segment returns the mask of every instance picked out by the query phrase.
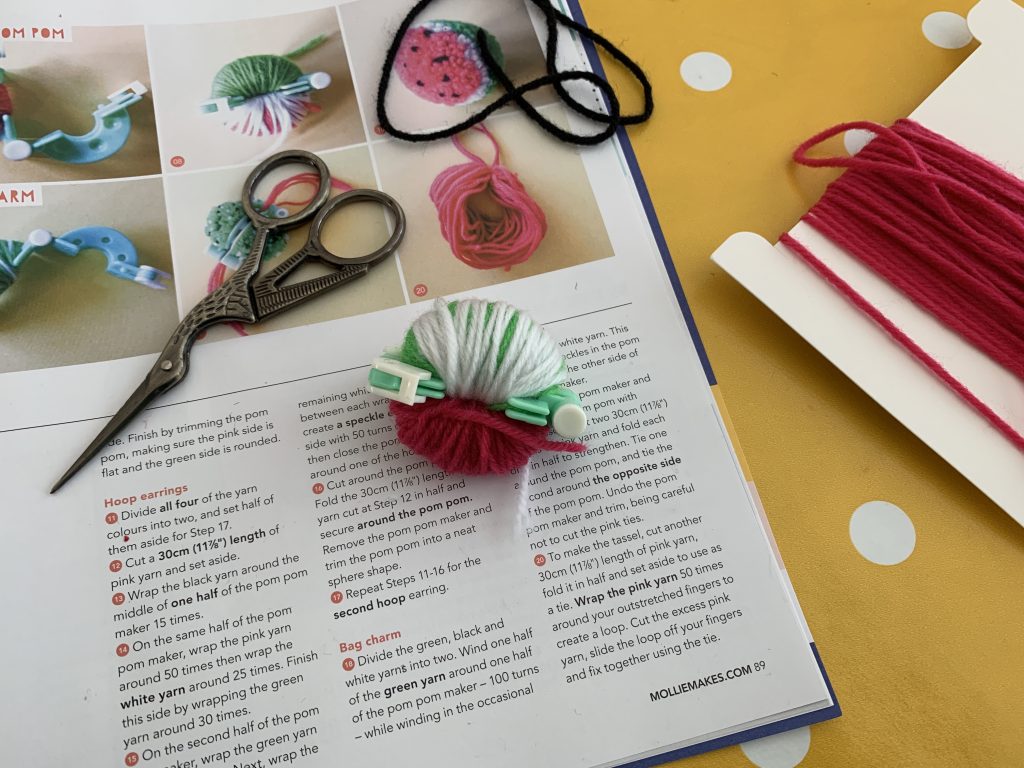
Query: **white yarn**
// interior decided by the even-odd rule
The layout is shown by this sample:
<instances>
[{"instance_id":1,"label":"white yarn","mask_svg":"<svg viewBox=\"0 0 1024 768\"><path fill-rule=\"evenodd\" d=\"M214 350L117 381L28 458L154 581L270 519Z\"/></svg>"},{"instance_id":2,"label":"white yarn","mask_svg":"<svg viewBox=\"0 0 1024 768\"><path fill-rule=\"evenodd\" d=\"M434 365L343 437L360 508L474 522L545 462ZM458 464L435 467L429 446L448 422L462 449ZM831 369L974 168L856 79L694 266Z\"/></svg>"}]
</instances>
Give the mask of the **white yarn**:
<instances>
[{"instance_id":1,"label":"white yarn","mask_svg":"<svg viewBox=\"0 0 1024 768\"><path fill-rule=\"evenodd\" d=\"M520 536L525 537L529 536L527 532L531 522L531 517L529 503L529 479L531 471L530 461L521 469L518 475L518 481L520 485L517 501L515 519L517 532Z\"/></svg>"},{"instance_id":2,"label":"white yarn","mask_svg":"<svg viewBox=\"0 0 1024 768\"><path fill-rule=\"evenodd\" d=\"M275 93L253 97L230 111L224 125L232 131L243 135L257 137L274 136L274 141L248 160L247 163L254 163L268 156L279 149L287 139L292 130L307 113L310 100L307 94L285 95ZM272 125L268 127L264 121L265 110L272 118Z\"/></svg>"},{"instance_id":3,"label":"white yarn","mask_svg":"<svg viewBox=\"0 0 1024 768\"><path fill-rule=\"evenodd\" d=\"M457 302L454 317L445 300L437 299L432 310L415 321L412 328L421 352L434 366L445 383L447 395L481 401L490 404L507 402L510 397L529 397L563 382L566 371L562 354L547 332L523 313L506 303L471 299ZM509 323L519 317L500 366L497 358L499 349Z\"/></svg>"}]
</instances>

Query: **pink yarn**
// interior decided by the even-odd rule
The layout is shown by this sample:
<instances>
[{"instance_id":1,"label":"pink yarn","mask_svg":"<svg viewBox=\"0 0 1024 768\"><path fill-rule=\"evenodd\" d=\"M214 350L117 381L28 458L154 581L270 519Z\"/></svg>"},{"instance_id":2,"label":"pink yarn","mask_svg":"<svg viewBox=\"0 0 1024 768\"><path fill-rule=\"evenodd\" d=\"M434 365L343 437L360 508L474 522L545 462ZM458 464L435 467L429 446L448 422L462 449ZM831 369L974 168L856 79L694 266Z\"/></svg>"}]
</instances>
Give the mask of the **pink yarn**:
<instances>
[{"instance_id":1,"label":"pink yarn","mask_svg":"<svg viewBox=\"0 0 1024 768\"><path fill-rule=\"evenodd\" d=\"M319 175L312 172L304 172L286 178L276 184L268 195L265 202L266 206L276 205L282 207L293 207L301 209L309 205L315 197L319 182ZM313 190L308 196L295 200L280 200L281 195L292 187L306 185L310 186ZM350 191L354 188L345 182L331 176L330 181L331 189L343 192Z\"/></svg>"},{"instance_id":2,"label":"pink yarn","mask_svg":"<svg viewBox=\"0 0 1024 768\"><path fill-rule=\"evenodd\" d=\"M314 198L319 180L319 175L312 172L305 172L288 177L277 183L268 195L265 202L266 206L276 205L280 207L293 207L301 210L310 204ZM218 262L211 271L208 281L208 293L212 292L221 286L227 278L227 266L222 262ZM294 186L308 185L314 190L306 197L295 200L284 200L280 199L285 192ZM343 192L353 190L352 186L343 181L331 177L330 182L331 188ZM236 322L227 323L239 336L249 336L243 324Z\"/></svg>"},{"instance_id":3,"label":"pink yarn","mask_svg":"<svg viewBox=\"0 0 1024 768\"><path fill-rule=\"evenodd\" d=\"M249 98L243 106L232 111L224 124L232 131L250 136L276 135L296 128L309 114L319 112L321 107L313 102L310 93L285 95L278 92Z\"/></svg>"},{"instance_id":4,"label":"pink yarn","mask_svg":"<svg viewBox=\"0 0 1024 768\"><path fill-rule=\"evenodd\" d=\"M899 289L904 295L1020 379L1024 380L1024 182L975 154L909 120L900 120L890 128L868 122L843 123L816 135L798 147L793 158L805 167L847 167L803 220ZM1024 438L875 307L793 237L786 234L779 240L818 272L992 424L1017 447L1024 451ZM870 131L876 137L854 157L809 158L808 154L813 147L852 128Z\"/></svg>"},{"instance_id":5,"label":"pink yarn","mask_svg":"<svg viewBox=\"0 0 1024 768\"><path fill-rule=\"evenodd\" d=\"M448 168L438 175L430 187L429 194L437 210L442 234L459 260L476 269L504 268L507 272L512 266L526 262L539 246L546 233L547 221L543 211L529 195L517 176L500 163L500 149L493 135L482 124L473 128L487 136L494 148L494 160L489 164L466 148L457 136L452 138L454 145L470 162Z\"/></svg>"},{"instance_id":6,"label":"pink yarn","mask_svg":"<svg viewBox=\"0 0 1024 768\"><path fill-rule=\"evenodd\" d=\"M455 397L446 397L442 399L429 399L424 403L410 406L392 400L389 407L395 419L399 440L415 452L425 457L447 472L473 475L505 474L516 468L526 466L533 454L543 451L584 452L587 446L579 443L548 440L549 428L513 420L479 402Z\"/></svg>"}]
</instances>

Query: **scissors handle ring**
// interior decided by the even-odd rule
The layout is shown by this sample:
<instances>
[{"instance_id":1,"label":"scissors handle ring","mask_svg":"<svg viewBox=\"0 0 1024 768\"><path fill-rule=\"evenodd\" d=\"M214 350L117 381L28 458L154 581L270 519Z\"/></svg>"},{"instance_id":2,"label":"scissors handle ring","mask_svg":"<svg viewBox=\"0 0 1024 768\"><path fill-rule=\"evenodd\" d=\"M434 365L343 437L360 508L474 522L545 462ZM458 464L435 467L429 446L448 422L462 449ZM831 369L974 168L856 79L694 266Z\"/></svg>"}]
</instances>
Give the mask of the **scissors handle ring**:
<instances>
[{"instance_id":1,"label":"scissors handle ring","mask_svg":"<svg viewBox=\"0 0 1024 768\"><path fill-rule=\"evenodd\" d=\"M248 176L243 186L242 204L245 215L258 227L272 230L285 230L294 228L312 219L327 200L331 191L331 178L329 169L322 159L313 153L297 149L280 152L260 162ZM317 193L313 199L307 206L297 213L281 218L270 216L255 207L254 199L259 184L267 174L279 167L291 164L307 165L319 176Z\"/></svg>"},{"instance_id":2,"label":"scissors handle ring","mask_svg":"<svg viewBox=\"0 0 1024 768\"><path fill-rule=\"evenodd\" d=\"M374 263L394 253L404 236L406 225L404 211L395 199L386 193L370 189L355 189L332 198L317 214L310 228L308 248L321 260L331 265L340 267ZM337 208L357 202L371 202L379 204L391 212L393 220L393 230L388 240L381 246L368 254L357 257L340 257L330 252L323 244L321 240L322 231L328 218Z\"/></svg>"}]
</instances>

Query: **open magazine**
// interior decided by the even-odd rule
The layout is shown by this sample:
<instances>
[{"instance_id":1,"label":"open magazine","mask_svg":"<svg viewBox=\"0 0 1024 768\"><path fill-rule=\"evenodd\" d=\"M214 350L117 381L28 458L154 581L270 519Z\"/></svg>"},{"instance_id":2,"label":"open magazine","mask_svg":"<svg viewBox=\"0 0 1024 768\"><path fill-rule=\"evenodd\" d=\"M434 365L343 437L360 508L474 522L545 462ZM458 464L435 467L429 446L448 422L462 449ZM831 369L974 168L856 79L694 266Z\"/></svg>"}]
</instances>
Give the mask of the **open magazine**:
<instances>
[{"instance_id":1,"label":"open magazine","mask_svg":"<svg viewBox=\"0 0 1024 768\"><path fill-rule=\"evenodd\" d=\"M4 672L0 741L4 764L165 766L400 765L424 758L451 765L648 765L834 717L840 712L739 454L628 140L582 149L555 142L515 110L501 110L458 140L411 146L388 138L375 124L373 104L387 43L408 6L405 0L356 1L287 15L204 23L121 24L116 6L84 2L69 18L8 26L0 99L6 130L0 176L0 477L5 491L0 539ZM560 342L590 421L585 454L538 454L524 471L501 477L448 476L400 445L386 403L365 391L369 366L435 298L500 298L526 311ZM188 380L148 409L56 495L46 492L142 377L180 316L235 269L247 235L237 196L255 162L281 147L313 150L326 161L338 186L381 188L403 205L409 226L399 254L365 278L257 327L213 329L196 347ZM463 67L430 80L397 74L388 94L391 119L412 131L456 123L497 96L470 72L465 29L486 29L517 82L543 73L542 39L526 4L440 1L426 15L429 42ZM465 163L507 168L542 214L543 231L511 260L481 261L444 225L433 183L448 170ZM324 236L328 248L355 253L387 237L389 222L372 214ZM545 117L569 128L577 121L551 91L530 95ZM567 34L563 66L600 66L592 50ZM302 197L302 180L285 180L261 204L287 208ZM287 258L306 241L300 230L274 243L274 260ZM461 77L475 87L472 102L443 85Z\"/></svg>"}]
</instances>

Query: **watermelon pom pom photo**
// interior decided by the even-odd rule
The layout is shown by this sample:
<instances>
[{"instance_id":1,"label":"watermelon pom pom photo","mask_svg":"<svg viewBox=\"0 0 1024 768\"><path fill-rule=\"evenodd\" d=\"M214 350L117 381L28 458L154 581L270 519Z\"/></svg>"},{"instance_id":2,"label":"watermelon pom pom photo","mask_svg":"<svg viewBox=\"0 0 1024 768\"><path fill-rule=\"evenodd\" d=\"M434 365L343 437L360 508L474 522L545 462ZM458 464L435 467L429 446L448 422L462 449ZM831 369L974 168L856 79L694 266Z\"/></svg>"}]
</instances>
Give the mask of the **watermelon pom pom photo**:
<instances>
[{"instance_id":1,"label":"watermelon pom pom photo","mask_svg":"<svg viewBox=\"0 0 1024 768\"><path fill-rule=\"evenodd\" d=\"M483 32L489 54L502 66L504 58L500 45L495 37L477 25L458 21L433 20L410 28L404 36L395 61L394 69L400 80L410 91L430 102L452 106L475 103L493 91L495 82L488 70L477 42L479 35Z\"/></svg>"}]
</instances>

